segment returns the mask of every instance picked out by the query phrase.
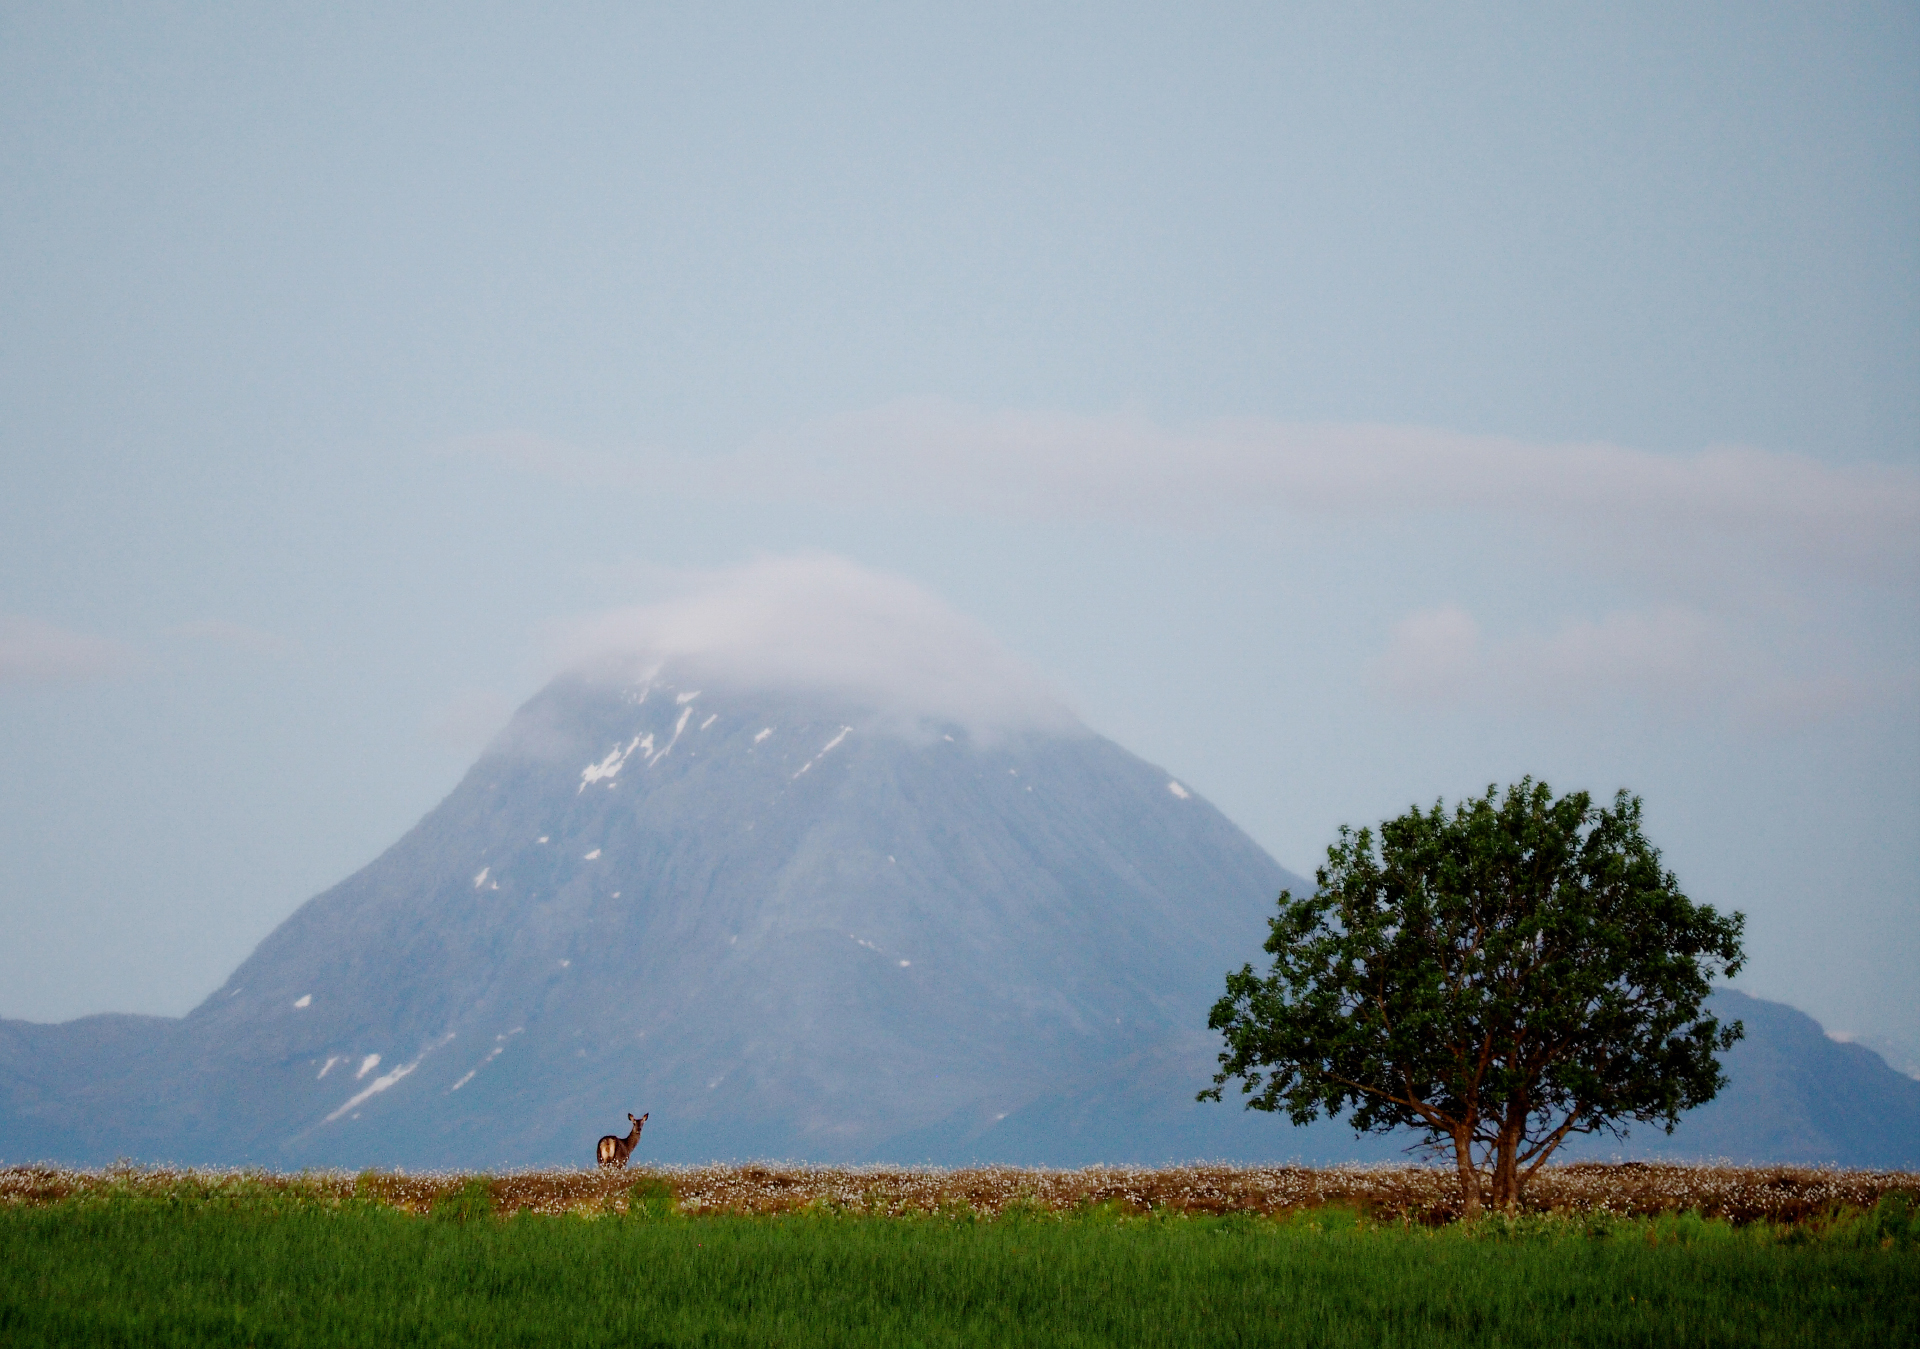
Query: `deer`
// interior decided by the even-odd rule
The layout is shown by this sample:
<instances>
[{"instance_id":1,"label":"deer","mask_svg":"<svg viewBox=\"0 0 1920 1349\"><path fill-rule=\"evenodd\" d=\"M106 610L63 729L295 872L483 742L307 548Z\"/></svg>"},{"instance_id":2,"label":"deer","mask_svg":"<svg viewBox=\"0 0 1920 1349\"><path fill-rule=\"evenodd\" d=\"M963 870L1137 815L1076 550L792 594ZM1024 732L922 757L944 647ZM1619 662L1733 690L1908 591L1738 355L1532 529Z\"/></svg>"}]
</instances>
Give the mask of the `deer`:
<instances>
[{"instance_id":1,"label":"deer","mask_svg":"<svg viewBox=\"0 0 1920 1349\"><path fill-rule=\"evenodd\" d=\"M633 1125L629 1135L625 1137L610 1135L600 1138L597 1149L598 1166L624 1169L632 1152L640 1137L644 1124L650 1116L649 1112L636 1118L629 1112L627 1117Z\"/></svg>"}]
</instances>

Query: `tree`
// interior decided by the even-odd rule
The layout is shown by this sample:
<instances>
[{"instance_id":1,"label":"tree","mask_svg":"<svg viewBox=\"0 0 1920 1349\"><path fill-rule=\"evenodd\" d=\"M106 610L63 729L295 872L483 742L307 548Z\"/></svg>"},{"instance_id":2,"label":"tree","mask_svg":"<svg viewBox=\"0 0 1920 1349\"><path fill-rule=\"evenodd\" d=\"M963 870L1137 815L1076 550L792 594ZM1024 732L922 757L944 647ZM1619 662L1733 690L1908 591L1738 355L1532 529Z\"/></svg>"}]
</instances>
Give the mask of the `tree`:
<instances>
[{"instance_id":1,"label":"tree","mask_svg":"<svg viewBox=\"0 0 1920 1349\"><path fill-rule=\"evenodd\" d=\"M1486 1171L1494 1207L1512 1210L1530 1179L1568 1136L1604 1131L1624 1138L1628 1121L1660 1122L1670 1134L1680 1113L1711 1099L1726 1081L1716 1058L1744 1033L1701 1012L1715 974L1739 971L1744 917L1690 902L1641 831L1641 801L1621 790L1610 807L1594 807L1584 791L1555 800L1547 785L1525 778L1499 798L1494 787L1448 814L1441 803L1381 823L1377 857L1372 830L1342 827L1309 898L1282 892L1265 949L1275 960L1264 978L1249 965L1230 975L1208 1023L1225 1036L1219 1072L1200 1099L1220 1100L1223 1084L1238 1077L1249 1108L1285 1112L1297 1124L1347 1111L1357 1132L1422 1129L1426 1147L1455 1159L1467 1215L1478 1215Z\"/></svg>"}]
</instances>

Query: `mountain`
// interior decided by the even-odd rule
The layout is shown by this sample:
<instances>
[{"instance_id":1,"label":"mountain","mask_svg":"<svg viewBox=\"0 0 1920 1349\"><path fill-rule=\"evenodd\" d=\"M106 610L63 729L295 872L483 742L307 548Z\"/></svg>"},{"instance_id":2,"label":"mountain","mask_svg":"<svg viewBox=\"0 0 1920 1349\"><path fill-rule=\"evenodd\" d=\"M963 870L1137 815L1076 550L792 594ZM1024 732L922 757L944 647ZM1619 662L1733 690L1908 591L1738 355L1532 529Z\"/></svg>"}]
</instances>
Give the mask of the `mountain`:
<instances>
[{"instance_id":1,"label":"mountain","mask_svg":"<svg viewBox=\"0 0 1920 1349\"><path fill-rule=\"evenodd\" d=\"M1672 1136L1651 1125L1633 1125L1627 1137L1575 1138L1557 1155L1564 1160L1652 1160L1822 1164L1920 1171L1920 1081L1892 1070L1877 1053L1829 1038L1814 1019L1789 1006L1723 988L1715 991L1708 1006L1722 1021L1742 1021L1746 1036L1722 1059L1730 1083L1713 1101L1683 1116ZM1416 1136L1405 1132L1357 1138L1342 1125L1322 1121L1304 1129L1289 1128L1281 1117L1243 1110L1230 1089L1221 1105L1193 1105L1193 1084L1213 1069L1217 1040L1199 1032L1174 1037L1115 1068L1102 1079L1072 1083L1044 1095L1010 1117L981 1143L997 1161L1060 1165L1202 1157L1319 1162L1405 1160Z\"/></svg>"},{"instance_id":2,"label":"mountain","mask_svg":"<svg viewBox=\"0 0 1920 1349\"><path fill-rule=\"evenodd\" d=\"M1399 1156L1405 1139L1357 1139L1335 1123L1294 1131L1277 1118L1192 1101L1214 1066L1206 1015L1227 969L1257 957L1275 894L1302 885L1188 786L1069 720L996 725L887 711L854 696L716 684L669 670L634 682L565 677L530 701L443 803L370 866L301 907L185 1019L97 1016L59 1025L0 1022L0 1158L427 1167L582 1163L628 1111L652 1113L638 1156L669 1162L764 1156L830 1161L1091 1163L1207 1157L1320 1161ZM1721 993L1748 1025L1729 1093L1669 1137L1634 1138L1642 1146L1769 1159L1911 1164L1917 1157L1913 1083L1857 1047L1836 1045L1793 1010Z\"/></svg>"},{"instance_id":3,"label":"mountain","mask_svg":"<svg viewBox=\"0 0 1920 1349\"><path fill-rule=\"evenodd\" d=\"M4 1151L308 1164L478 1164L580 1160L625 1111L652 1111L646 1146L652 1156L794 1155L830 1161L901 1155L902 1146L947 1156L1044 1092L1201 1026L1224 969L1257 948L1271 897L1295 879L1185 785L1080 727L977 733L956 722L902 721L820 694L719 692L665 679L610 686L575 676L535 697L443 803L376 862L299 910L183 1022L92 1018L58 1028L8 1024L0 1055L10 1101Z\"/></svg>"},{"instance_id":4,"label":"mountain","mask_svg":"<svg viewBox=\"0 0 1920 1349\"><path fill-rule=\"evenodd\" d=\"M1720 1019L1742 1021L1747 1036L1724 1059L1730 1083L1713 1101L1686 1115L1672 1137L1643 1129L1632 1138L1632 1154L1640 1157L1723 1158L1737 1162L1791 1160L1837 1161L1850 1166L1920 1170L1920 1081L1891 1069L1879 1053L1830 1038L1813 1018L1789 1006L1723 988L1714 994L1711 1008ZM1608 1156L1623 1150L1619 1144L1589 1145L1589 1153Z\"/></svg>"}]
</instances>

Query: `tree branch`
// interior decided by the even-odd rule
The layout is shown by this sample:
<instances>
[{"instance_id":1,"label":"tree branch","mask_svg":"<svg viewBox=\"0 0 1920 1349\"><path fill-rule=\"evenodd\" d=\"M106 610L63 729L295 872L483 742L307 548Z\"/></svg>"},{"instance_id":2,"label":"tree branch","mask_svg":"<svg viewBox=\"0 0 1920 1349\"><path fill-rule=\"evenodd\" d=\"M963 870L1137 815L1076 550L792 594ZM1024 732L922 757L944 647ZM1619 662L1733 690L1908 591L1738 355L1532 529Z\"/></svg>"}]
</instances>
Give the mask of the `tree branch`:
<instances>
[{"instance_id":1,"label":"tree branch","mask_svg":"<svg viewBox=\"0 0 1920 1349\"><path fill-rule=\"evenodd\" d=\"M1584 1111L1576 1108L1556 1130L1532 1149L1521 1154L1517 1161L1523 1165L1530 1162L1522 1176L1523 1183L1531 1179L1574 1126Z\"/></svg>"}]
</instances>

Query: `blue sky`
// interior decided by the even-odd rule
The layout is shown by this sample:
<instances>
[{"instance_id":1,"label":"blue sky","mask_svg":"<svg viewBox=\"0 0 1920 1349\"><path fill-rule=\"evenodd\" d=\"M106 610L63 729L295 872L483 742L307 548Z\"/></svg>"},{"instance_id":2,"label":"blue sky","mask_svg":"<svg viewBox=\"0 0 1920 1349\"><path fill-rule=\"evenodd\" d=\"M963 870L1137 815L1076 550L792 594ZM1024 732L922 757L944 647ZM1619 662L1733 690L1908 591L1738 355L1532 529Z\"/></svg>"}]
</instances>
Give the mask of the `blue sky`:
<instances>
[{"instance_id":1,"label":"blue sky","mask_svg":"<svg viewBox=\"0 0 1920 1349\"><path fill-rule=\"evenodd\" d=\"M1920 881L1920 20L1910 6L1060 6L352 6L16 6L0 25L0 858L0 1016L186 1010L295 905L370 859L431 806L594 616L825 555L910 583L993 633L1100 730L1193 783L1292 868L1309 870L1337 828L1532 772L1562 789L1631 787L1690 893L1750 913L1750 987L1920 1060Z\"/></svg>"}]
</instances>

